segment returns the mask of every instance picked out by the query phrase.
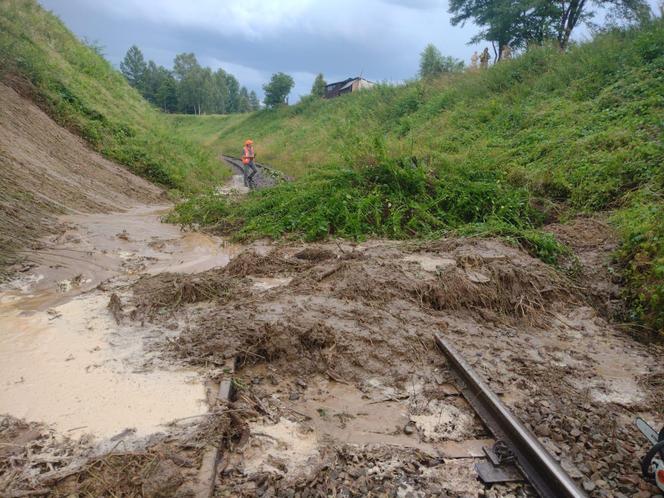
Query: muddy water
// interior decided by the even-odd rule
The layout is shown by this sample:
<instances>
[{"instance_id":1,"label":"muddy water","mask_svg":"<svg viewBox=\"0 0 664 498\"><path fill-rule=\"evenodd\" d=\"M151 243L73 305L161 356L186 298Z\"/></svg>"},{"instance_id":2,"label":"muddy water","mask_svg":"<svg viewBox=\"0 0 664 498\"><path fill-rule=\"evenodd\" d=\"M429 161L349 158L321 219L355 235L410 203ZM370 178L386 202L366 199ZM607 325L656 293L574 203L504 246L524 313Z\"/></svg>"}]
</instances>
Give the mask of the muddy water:
<instances>
[{"instance_id":1,"label":"muddy water","mask_svg":"<svg viewBox=\"0 0 664 498\"><path fill-rule=\"evenodd\" d=\"M195 372L158 370L145 372L138 371L140 364L136 359L142 354L140 342L127 342L109 314L100 312L109 300L103 295L95 294L75 299L44 312L26 313L12 309L11 300L5 300L0 309L0 319L3 329L0 340L0 411L27 420L47 423L63 434L74 437L88 432L100 438L111 437L130 428L137 438L164 429L161 425L174 419L206 413L205 391Z\"/></svg>"},{"instance_id":2,"label":"muddy water","mask_svg":"<svg viewBox=\"0 0 664 498\"><path fill-rule=\"evenodd\" d=\"M252 277L254 288L260 291L267 290L282 286L287 285L292 281L292 277Z\"/></svg>"},{"instance_id":3,"label":"muddy water","mask_svg":"<svg viewBox=\"0 0 664 498\"><path fill-rule=\"evenodd\" d=\"M456 259L445 258L423 254L413 254L405 257L404 260L406 261L419 263L423 270L430 272L435 272L440 269L444 269L456 266Z\"/></svg>"},{"instance_id":4,"label":"muddy water","mask_svg":"<svg viewBox=\"0 0 664 498\"><path fill-rule=\"evenodd\" d=\"M142 206L123 213L66 216L61 219L68 227L64 233L45 242L44 248L35 255L36 266L18 279L3 286L0 292L0 412L52 426L59 434L74 437L89 433L101 441L123 432L137 438L166 429L164 424L177 419L193 417L206 413L205 392L200 374L192 370L175 369L161 363L145 346L154 338L162 339L173 332L141 328L133 324L117 324L108 311L109 292L94 289L100 282L109 281L116 287L130 283L141 274L163 272L196 272L227 264L238 248L220 239L200 234L182 232L175 226L159 223L165 206Z\"/></svg>"},{"instance_id":5,"label":"muddy water","mask_svg":"<svg viewBox=\"0 0 664 498\"><path fill-rule=\"evenodd\" d=\"M249 192L249 188L244 185L244 180L242 175L233 175L230 181L225 185L217 188L217 193L222 195L245 194Z\"/></svg>"},{"instance_id":6,"label":"muddy water","mask_svg":"<svg viewBox=\"0 0 664 498\"><path fill-rule=\"evenodd\" d=\"M366 447L385 447L417 449L429 455L450 458L470 459L483 456L482 446L491 445L493 440L477 437L478 429L466 404L456 396L447 401L424 399L419 386L412 391L413 400L419 396L422 406L417 407L375 379L369 379L363 391L352 385L335 382L325 378L311 378L305 391L295 400L286 401L280 387L271 395L272 399L284 398L286 416L275 422L264 420L250 423L251 443L232 457L245 474L269 471L295 476L306 473L316 466L329 445L350 445ZM413 430L406 434L404 427L412 424ZM453 403L462 403L463 409L457 408ZM256 367L254 373L262 372L261 367Z\"/></svg>"}]
</instances>

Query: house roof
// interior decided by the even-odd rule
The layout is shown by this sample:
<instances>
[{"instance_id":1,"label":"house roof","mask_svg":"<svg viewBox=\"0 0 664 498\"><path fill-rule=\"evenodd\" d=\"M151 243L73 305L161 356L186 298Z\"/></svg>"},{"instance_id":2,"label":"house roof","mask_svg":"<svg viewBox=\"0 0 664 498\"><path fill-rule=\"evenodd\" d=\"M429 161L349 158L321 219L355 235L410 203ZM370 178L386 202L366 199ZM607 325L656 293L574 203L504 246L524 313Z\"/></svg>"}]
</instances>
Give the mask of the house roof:
<instances>
[{"instance_id":1,"label":"house roof","mask_svg":"<svg viewBox=\"0 0 664 498\"><path fill-rule=\"evenodd\" d=\"M366 81L370 83L374 83L370 81L358 76L359 77L353 77L337 82L327 84L326 87L332 87L342 85L342 88L347 88L353 82L357 80L362 80Z\"/></svg>"}]
</instances>

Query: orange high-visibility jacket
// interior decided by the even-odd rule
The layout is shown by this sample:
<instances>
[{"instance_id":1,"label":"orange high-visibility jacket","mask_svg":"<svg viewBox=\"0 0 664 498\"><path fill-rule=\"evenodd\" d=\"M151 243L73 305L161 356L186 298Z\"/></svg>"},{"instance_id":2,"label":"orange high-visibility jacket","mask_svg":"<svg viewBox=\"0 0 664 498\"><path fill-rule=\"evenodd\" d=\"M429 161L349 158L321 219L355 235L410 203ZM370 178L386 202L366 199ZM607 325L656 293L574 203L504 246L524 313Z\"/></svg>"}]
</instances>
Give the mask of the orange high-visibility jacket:
<instances>
[{"instance_id":1,"label":"orange high-visibility jacket","mask_svg":"<svg viewBox=\"0 0 664 498\"><path fill-rule=\"evenodd\" d=\"M245 146L243 149L243 154L242 161L244 165L248 164L253 160L255 156L255 152L254 151L253 146Z\"/></svg>"}]
</instances>

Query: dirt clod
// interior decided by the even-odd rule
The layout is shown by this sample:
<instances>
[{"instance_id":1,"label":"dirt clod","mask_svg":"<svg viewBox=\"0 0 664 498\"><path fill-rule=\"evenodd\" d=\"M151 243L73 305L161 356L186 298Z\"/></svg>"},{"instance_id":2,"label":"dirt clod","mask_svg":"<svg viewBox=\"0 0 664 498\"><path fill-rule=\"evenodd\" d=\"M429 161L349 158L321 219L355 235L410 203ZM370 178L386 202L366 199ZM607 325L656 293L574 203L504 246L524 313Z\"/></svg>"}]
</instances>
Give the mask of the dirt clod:
<instances>
[{"instance_id":1,"label":"dirt clod","mask_svg":"<svg viewBox=\"0 0 664 498\"><path fill-rule=\"evenodd\" d=\"M308 247L296 253L294 256L299 259L308 261L317 262L324 261L336 257L335 253L329 250L313 247Z\"/></svg>"},{"instance_id":2,"label":"dirt clod","mask_svg":"<svg viewBox=\"0 0 664 498\"><path fill-rule=\"evenodd\" d=\"M120 299L117 293L112 293L107 306L114 318L117 324L121 322L123 315L123 307Z\"/></svg>"}]
</instances>

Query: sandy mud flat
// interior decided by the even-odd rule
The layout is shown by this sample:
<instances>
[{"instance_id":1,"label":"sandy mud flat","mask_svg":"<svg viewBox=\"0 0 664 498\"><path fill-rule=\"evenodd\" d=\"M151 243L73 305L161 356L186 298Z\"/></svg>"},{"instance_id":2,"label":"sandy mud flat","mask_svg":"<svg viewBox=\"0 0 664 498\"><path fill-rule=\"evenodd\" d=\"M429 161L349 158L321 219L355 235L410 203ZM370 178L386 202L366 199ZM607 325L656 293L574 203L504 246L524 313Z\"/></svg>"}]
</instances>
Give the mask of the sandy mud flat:
<instances>
[{"instance_id":1,"label":"sandy mud flat","mask_svg":"<svg viewBox=\"0 0 664 498\"><path fill-rule=\"evenodd\" d=\"M44 240L17 278L3 284L0 293L0 411L5 418L6 435L20 438L26 432L49 439L50 443L36 448L36 462L40 450L52 454L58 446L69 449L45 468L51 470L120 448L125 451L143 449L158 435L162 437L175 432L169 424L199 421L209 413L206 373L200 369L164 361L154 345L178 335L178 329L168 328L155 329L117 321L109 304L113 289L129 286L142 274L159 273L167 269L185 273L201 271L227 264L238 248L220 239L197 233L181 232L177 227L159 222L169 207L165 205L139 206L120 213L75 214L59 217L65 230ZM19 469L33 461L3 461ZM27 468L27 475L38 475L41 469ZM18 424L16 420L25 420L27 425Z\"/></svg>"}]
</instances>

